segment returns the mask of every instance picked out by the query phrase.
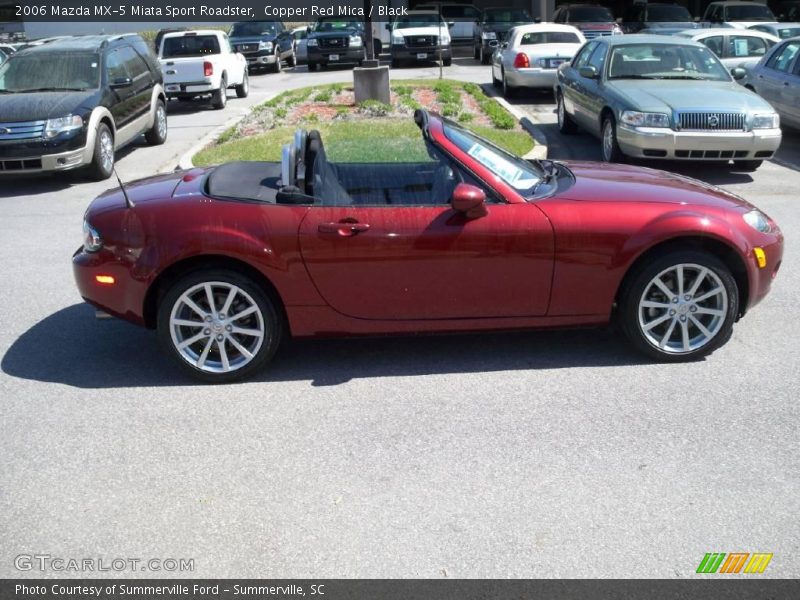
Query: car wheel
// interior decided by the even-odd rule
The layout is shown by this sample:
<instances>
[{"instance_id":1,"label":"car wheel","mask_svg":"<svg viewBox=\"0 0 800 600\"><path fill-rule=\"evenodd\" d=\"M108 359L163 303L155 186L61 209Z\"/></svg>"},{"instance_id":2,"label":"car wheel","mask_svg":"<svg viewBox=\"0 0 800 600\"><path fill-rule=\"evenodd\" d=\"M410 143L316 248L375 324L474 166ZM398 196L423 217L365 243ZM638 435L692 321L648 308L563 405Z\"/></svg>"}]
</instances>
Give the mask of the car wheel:
<instances>
[{"instance_id":1,"label":"car wheel","mask_svg":"<svg viewBox=\"0 0 800 600\"><path fill-rule=\"evenodd\" d=\"M390 64L391 68L396 69L396 68L400 68L401 64L400 60L398 59L392 58Z\"/></svg>"},{"instance_id":2,"label":"car wheel","mask_svg":"<svg viewBox=\"0 0 800 600\"><path fill-rule=\"evenodd\" d=\"M624 155L620 149L617 141L615 119L609 115L603 120L602 135L602 157L605 162L622 162L624 159Z\"/></svg>"},{"instance_id":3,"label":"car wheel","mask_svg":"<svg viewBox=\"0 0 800 600\"><path fill-rule=\"evenodd\" d=\"M296 54L294 50L292 50L291 54L287 60L287 65L292 68L294 68L297 64L297 59Z\"/></svg>"},{"instance_id":4,"label":"car wheel","mask_svg":"<svg viewBox=\"0 0 800 600\"><path fill-rule=\"evenodd\" d=\"M235 89L238 98L246 98L249 93L249 74L246 69L243 76L242 84L236 86Z\"/></svg>"},{"instance_id":5,"label":"car wheel","mask_svg":"<svg viewBox=\"0 0 800 600\"><path fill-rule=\"evenodd\" d=\"M272 69L274 73L280 73L282 70L282 64L279 50L280 49L276 48L275 53L275 61L273 66Z\"/></svg>"},{"instance_id":6,"label":"car wheel","mask_svg":"<svg viewBox=\"0 0 800 600\"><path fill-rule=\"evenodd\" d=\"M107 179L112 175L115 162L114 137L109 128L106 124L102 123L98 126L95 139L95 143L92 162L89 168L89 172L92 179L99 181Z\"/></svg>"},{"instance_id":7,"label":"car wheel","mask_svg":"<svg viewBox=\"0 0 800 600\"><path fill-rule=\"evenodd\" d=\"M575 123L566 111L563 94L560 90L557 94L557 114L559 130L562 134L573 134L577 129Z\"/></svg>"},{"instance_id":8,"label":"car wheel","mask_svg":"<svg viewBox=\"0 0 800 600\"><path fill-rule=\"evenodd\" d=\"M705 356L724 344L730 337L738 309L738 289L731 273L727 266L713 255L698 251L678 251L649 262L632 277L621 298L621 323L623 331L638 350L655 359L670 362L690 361Z\"/></svg>"},{"instance_id":9,"label":"car wheel","mask_svg":"<svg viewBox=\"0 0 800 600\"><path fill-rule=\"evenodd\" d=\"M227 103L227 80L224 76L221 80L220 88L212 94L212 99L211 103L213 108L219 110L224 109Z\"/></svg>"},{"instance_id":10,"label":"car wheel","mask_svg":"<svg viewBox=\"0 0 800 600\"><path fill-rule=\"evenodd\" d=\"M488 56L484 49L482 45L480 48L480 54L479 59L481 64L485 65L489 64L491 56L490 53Z\"/></svg>"},{"instance_id":11,"label":"car wheel","mask_svg":"<svg viewBox=\"0 0 800 600\"><path fill-rule=\"evenodd\" d=\"M476 60L480 60L480 48L478 45L474 45L473 50L473 58Z\"/></svg>"},{"instance_id":12,"label":"car wheel","mask_svg":"<svg viewBox=\"0 0 800 600\"><path fill-rule=\"evenodd\" d=\"M503 96L506 98L511 98L515 94L516 90L513 86L509 84L504 71L502 71L501 74L502 80L502 84Z\"/></svg>"},{"instance_id":13,"label":"car wheel","mask_svg":"<svg viewBox=\"0 0 800 600\"><path fill-rule=\"evenodd\" d=\"M282 326L274 303L262 289L248 278L234 271L217 270L192 272L173 284L167 291L158 308L157 335L162 347L180 366L185 372L205 382L216 383L230 382L245 377L264 366L271 359L278 347L282 334Z\"/></svg>"},{"instance_id":14,"label":"car wheel","mask_svg":"<svg viewBox=\"0 0 800 600\"><path fill-rule=\"evenodd\" d=\"M748 172L752 172L757 170L763 164L763 160L734 160L734 169L741 171Z\"/></svg>"},{"instance_id":15,"label":"car wheel","mask_svg":"<svg viewBox=\"0 0 800 600\"><path fill-rule=\"evenodd\" d=\"M451 57L447 57L443 59L443 66L448 67L450 67L452 64L452 59Z\"/></svg>"},{"instance_id":16,"label":"car wheel","mask_svg":"<svg viewBox=\"0 0 800 600\"><path fill-rule=\"evenodd\" d=\"M149 145L161 145L166 141L168 132L167 117L166 108L163 101L157 100L153 126L145 133L145 138Z\"/></svg>"},{"instance_id":17,"label":"car wheel","mask_svg":"<svg viewBox=\"0 0 800 600\"><path fill-rule=\"evenodd\" d=\"M316 63L308 62L307 64L307 68L309 72L313 72L317 70L318 65Z\"/></svg>"},{"instance_id":18,"label":"car wheel","mask_svg":"<svg viewBox=\"0 0 800 600\"><path fill-rule=\"evenodd\" d=\"M373 47L374 59L378 61L383 49L383 45L380 39L373 39Z\"/></svg>"}]
</instances>

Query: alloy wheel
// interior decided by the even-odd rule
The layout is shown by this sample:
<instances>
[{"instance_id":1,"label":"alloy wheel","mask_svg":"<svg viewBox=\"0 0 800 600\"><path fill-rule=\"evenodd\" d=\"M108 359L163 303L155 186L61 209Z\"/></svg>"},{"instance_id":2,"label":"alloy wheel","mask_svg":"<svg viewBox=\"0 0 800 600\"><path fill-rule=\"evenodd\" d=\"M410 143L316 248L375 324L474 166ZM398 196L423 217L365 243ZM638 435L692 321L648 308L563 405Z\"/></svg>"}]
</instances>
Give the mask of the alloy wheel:
<instances>
[{"instance_id":1,"label":"alloy wheel","mask_svg":"<svg viewBox=\"0 0 800 600\"><path fill-rule=\"evenodd\" d=\"M159 101L156 111L156 121L158 134L160 139L165 139L167 135L167 119L166 110L162 103Z\"/></svg>"},{"instance_id":2,"label":"alloy wheel","mask_svg":"<svg viewBox=\"0 0 800 600\"><path fill-rule=\"evenodd\" d=\"M107 130L103 130L100 135L100 157L102 165L104 171L111 172L114 164L114 146L112 136Z\"/></svg>"},{"instance_id":3,"label":"alloy wheel","mask_svg":"<svg viewBox=\"0 0 800 600\"><path fill-rule=\"evenodd\" d=\"M612 162L614 139L614 128L611 121L607 120L604 125L602 139L602 143L603 159L607 162Z\"/></svg>"}]
</instances>

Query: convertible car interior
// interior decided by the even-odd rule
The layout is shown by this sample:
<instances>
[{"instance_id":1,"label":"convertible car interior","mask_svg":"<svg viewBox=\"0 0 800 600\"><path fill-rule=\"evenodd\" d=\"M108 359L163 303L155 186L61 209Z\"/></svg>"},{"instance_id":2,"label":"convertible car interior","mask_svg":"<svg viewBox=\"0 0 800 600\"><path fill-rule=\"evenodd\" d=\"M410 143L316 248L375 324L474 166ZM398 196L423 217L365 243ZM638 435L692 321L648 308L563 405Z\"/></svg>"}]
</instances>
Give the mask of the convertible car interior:
<instances>
[{"instance_id":1,"label":"convertible car interior","mask_svg":"<svg viewBox=\"0 0 800 600\"><path fill-rule=\"evenodd\" d=\"M354 205L416 205L436 203L447 204L456 185L464 179L427 141L421 139L430 158L423 162L383 163L334 163L329 161L319 132L300 130L295 133L294 143L283 145L281 163L245 161L229 163L215 168L207 177L206 192L213 197L232 200L282 204L320 204L341 206Z\"/></svg>"}]
</instances>

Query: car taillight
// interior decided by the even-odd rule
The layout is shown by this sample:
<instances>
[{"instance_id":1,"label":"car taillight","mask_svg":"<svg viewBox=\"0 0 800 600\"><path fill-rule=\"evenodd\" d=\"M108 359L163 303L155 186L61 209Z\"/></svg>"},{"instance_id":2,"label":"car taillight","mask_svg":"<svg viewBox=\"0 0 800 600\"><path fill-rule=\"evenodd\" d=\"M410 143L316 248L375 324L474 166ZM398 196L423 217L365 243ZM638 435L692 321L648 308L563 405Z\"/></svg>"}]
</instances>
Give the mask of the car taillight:
<instances>
[{"instance_id":1,"label":"car taillight","mask_svg":"<svg viewBox=\"0 0 800 600\"><path fill-rule=\"evenodd\" d=\"M203 63L204 71L204 75L205 77L209 77L213 75L213 64L210 62L206 61Z\"/></svg>"},{"instance_id":2,"label":"car taillight","mask_svg":"<svg viewBox=\"0 0 800 600\"><path fill-rule=\"evenodd\" d=\"M530 68L530 63L527 54L523 53L518 53L514 60L513 66L516 68Z\"/></svg>"}]
</instances>

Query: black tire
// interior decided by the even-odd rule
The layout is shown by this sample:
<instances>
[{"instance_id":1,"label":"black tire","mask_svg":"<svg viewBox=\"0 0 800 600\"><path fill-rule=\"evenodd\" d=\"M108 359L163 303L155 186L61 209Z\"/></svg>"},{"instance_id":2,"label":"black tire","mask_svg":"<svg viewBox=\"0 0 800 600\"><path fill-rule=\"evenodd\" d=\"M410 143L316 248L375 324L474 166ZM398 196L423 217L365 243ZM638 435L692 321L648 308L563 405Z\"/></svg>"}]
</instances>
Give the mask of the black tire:
<instances>
[{"instance_id":1,"label":"black tire","mask_svg":"<svg viewBox=\"0 0 800 600\"><path fill-rule=\"evenodd\" d=\"M160 145L166 142L168 131L166 106L162 100L157 100L156 109L154 115L154 121L153 125L145 134L146 141L151 145Z\"/></svg>"},{"instance_id":2,"label":"black tire","mask_svg":"<svg viewBox=\"0 0 800 600\"><path fill-rule=\"evenodd\" d=\"M605 162L616 163L624 162L625 156L618 145L616 133L616 125L614 117L609 114L603 120L601 140L601 153ZM606 135L610 135L610 139L607 146ZM611 129L607 132L607 128Z\"/></svg>"},{"instance_id":3,"label":"black tire","mask_svg":"<svg viewBox=\"0 0 800 600\"><path fill-rule=\"evenodd\" d=\"M227 78L223 75L221 82L220 88L212 93L211 104L214 109L219 110L224 109L227 104Z\"/></svg>"},{"instance_id":4,"label":"black tire","mask_svg":"<svg viewBox=\"0 0 800 600\"><path fill-rule=\"evenodd\" d=\"M482 45L480 48L480 54L479 59L481 64L483 65L487 65L490 63L491 59L491 54L487 54L484 49Z\"/></svg>"},{"instance_id":5,"label":"black tire","mask_svg":"<svg viewBox=\"0 0 800 600\"><path fill-rule=\"evenodd\" d=\"M294 48L291 53L291 54L287 60L287 64L290 68L294 68L297 64L297 60L295 50L294 52Z\"/></svg>"},{"instance_id":6,"label":"black tire","mask_svg":"<svg viewBox=\"0 0 800 600\"><path fill-rule=\"evenodd\" d=\"M752 172L757 170L763 164L763 160L734 160L734 169L739 171L748 172Z\"/></svg>"},{"instance_id":7,"label":"black tire","mask_svg":"<svg viewBox=\"0 0 800 600\"><path fill-rule=\"evenodd\" d=\"M382 41L378 39L373 39L373 47L374 59L378 61L383 49Z\"/></svg>"},{"instance_id":8,"label":"black tire","mask_svg":"<svg viewBox=\"0 0 800 600\"><path fill-rule=\"evenodd\" d=\"M309 62L307 64L307 68L309 72L313 72L317 70L318 65L317 63Z\"/></svg>"},{"instance_id":9,"label":"black tire","mask_svg":"<svg viewBox=\"0 0 800 600\"><path fill-rule=\"evenodd\" d=\"M503 95L506 98L511 98L515 95L517 91L515 87L510 85L507 80L504 71L501 74L502 79L501 80Z\"/></svg>"},{"instance_id":10,"label":"black tire","mask_svg":"<svg viewBox=\"0 0 800 600\"><path fill-rule=\"evenodd\" d=\"M245 70L242 83L234 87L238 98L246 98L249 94L249 71Z\"/></svg>"},{"instance_id":11,"label":"black tire","mask_svg":"<svg viewBox=\"0 0 800 600\"><path fill-rule=\"evenodd\" d=\"M452 65L452 58L450 57L448 57L443 59L443 65L444 67L448 67Z\"/></svg>"},{"instance_id":12,"label":"black tire","mask_svg":"<svg viewBox=\"0 0 800 600\"><path fill-rule=\"evenodd\" d=\"M101 123L97 129L94 146L92 162L87 169L89 177L96 181L101 181L109 178L112 174L115 160L114 149L114 136L110 129L105 123ZM110 140L110 157L108 154L108 140Z\"/></svg>"},{"instance_id":13,"label":"black tire","mask_svg":"<svg viewBox=\"0 0 800 600\"><path fill-rule=\"evenodd\" d=\"M245 378L262 368L272 359L280 343L283 333L283 324L274 300L258 285L246 276L234 271L221 269L191 271L171 285L158 306L157 323L157 336L162 349L174 360L185 373L206 383L226 383ZM259 343L251 336L243 336L228 332L225 319L209 322L208 335L187 347L187 353L197 353L196 364L191 364L188 357L184 357L176 347L177 340L184 340L196 331L200 334L202 328L176 326L174 333L170 324L172 313L183 294L207 282L223 285L213 287L216 307L210 313L217 315L216 311L224 304L226 285L235 286L244 293L237 296L230 310L241 301L243 306L252 306L251 300L258 309L247 317L233 321L241 328L262 329L263 336L260 345L248 347L248 343ZM232 367L238 359L242 365L226 372L212 372L198 367L197 363L202 357L201 347L208 344L207 359L223 366L220 342ZM231 344L231 337L253 352L253 357L249 359ZM201 317L192 311L187 311L182 318L202 322ZM215 335L212 327L219 325L219 332ZM209 308L207 304L199 306L205 310Z\"/></svg>"},{"instance_id":14,"label":"black tire","mask_svg":"<svg viewBox=\"0 0 800 600\"><path fill-rule=\"evenodd\" d=\"M473 57L476 61L480 59L480 46L474 44L473 49Z\"/></svg>"},{"instance_id":15,"label":"black tire","mask_svg":"<svg viewBox=\"0 0 800 600\"><path fill-rule=\"evenodd\" d=\"M390 64L391 68L395 69L401 67L401 61L398 59L392 58Z\"/></svg>"},{"instance_id":16,"label":"black tire","mask_svg":"<svg viewBox=\"0 0 800 600\"><path fill-rule=\"evenodd\" d=\"M731 337L733 325L739 310L738 288L729 268L717 257L706 252L694 250L683 250L671 252L644 263L627 277L619 298L620 302L619 322L626 336L637 350L656 360L666 362L684 362L698 359L709 354L727 342ZM719 316L705 315L692 311L690 301L675 303L663 294L663 302L671 307L667 309L644 307L641 320L639 302L648 291L655 288L652 283L655 277L661 275L661 281L672 290L676 282L669 280L669 270L684 264L684 277L691 281L700 274L697 266L708 270L703 284L695 293L695 297L702 297L708 285L715 288L721 283L726 297L725 308ZM683 329L684 321L687 328L687 338L692 342L700 343L703 338L708 338L699 346L684 352ZM645 332L642 321L647 317L649 325L666 314L667 318ZM703 324L712 335L708 337L691 320L698 319L707 321ZM655 342L659 336L668 338L663 349ZM718 294L710 298L714 301L722 296ZM684 313L683 306L688 306L690 310ZM691 291L691 283L688 290L684 285L684 291ZM720 320L712 325L715 318ZM707 299L700 303L711 301Z\"/></svg>"},{"instance_id":17,"label":"black tire","mask_svg":"<svg viewBox=\"0 0 800 600\"><path fill-rule=\"evenodd\" d=\"M282 63L279 49L277 47L275 53L275 61L272 67L272 72L276 73L280 73L282 70Z\"/></svg>"},{"instance_id":18,"label":"black tire","mask_svg":"<svg viewBox=\"0 0 800 600\"><path fill-rule=\"evenodd\" d=\"M494 67L492 67L492 83L493 87L497 88L501 88L502 84L501 80L495 77L494 72Z\"/></svg>"},{"instance_id":19,"label":"black tire","mask_svg":"<svg viewBox=\"0 0 800 600\"><path fill-rule=\"evenodd\" d=\"M577 131L577 126L570 116L566 111L562 92L559 90L557 93L557 110L559 131L566 135L574 133Z\"/></svg>"}]
</instances>

